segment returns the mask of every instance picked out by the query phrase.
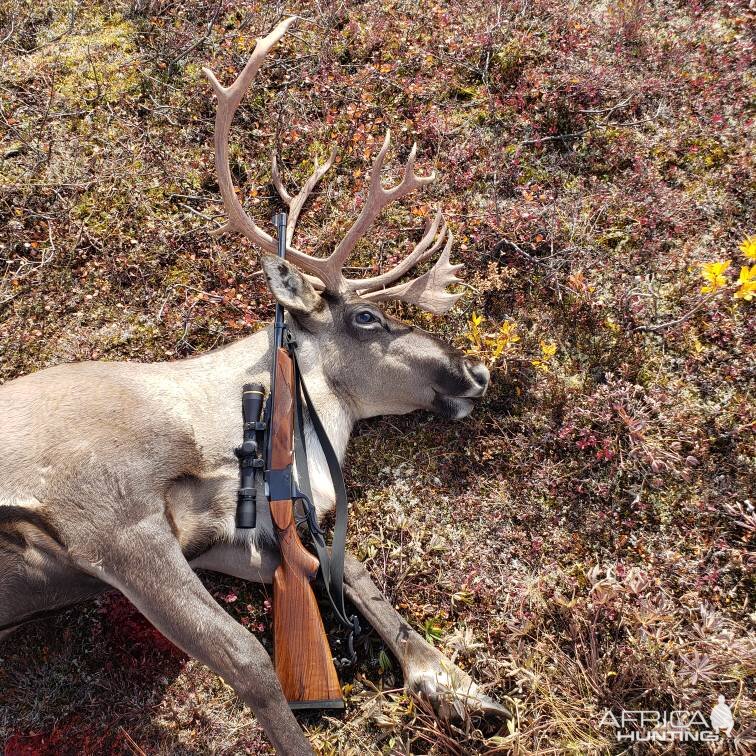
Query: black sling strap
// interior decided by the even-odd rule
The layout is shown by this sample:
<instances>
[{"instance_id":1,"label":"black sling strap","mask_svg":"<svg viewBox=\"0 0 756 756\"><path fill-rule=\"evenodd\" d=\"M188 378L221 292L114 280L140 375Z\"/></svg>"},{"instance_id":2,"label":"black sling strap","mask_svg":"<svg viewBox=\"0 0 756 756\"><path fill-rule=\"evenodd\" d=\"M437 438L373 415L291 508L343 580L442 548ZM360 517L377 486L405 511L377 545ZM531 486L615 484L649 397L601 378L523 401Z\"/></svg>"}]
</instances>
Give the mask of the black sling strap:
<instances>
[{"instance_id":1,"label":"black sling strap","mask_svg":"<svg viewBox=\"0 0 756 756\"><path fill-rule=\"evenodd\" d=\"M356 656L353 645L355 635L362 631L356 614L349 615L344 604L344 591L343 580L348 510L345 484L338 458L319 417L301 375L296 342L288 331L287 345L293 358L295 373L295 408L294 451L298 486L303 495L305 516L320 565L321 574L328 599L338 619L348 631L347 642L349 657L342 663L354 663ZM335 492L335 524L330 555L312 503L312 493L308 470L303 409L305 405L326 461Z\"/></svg>"}]
</instances>

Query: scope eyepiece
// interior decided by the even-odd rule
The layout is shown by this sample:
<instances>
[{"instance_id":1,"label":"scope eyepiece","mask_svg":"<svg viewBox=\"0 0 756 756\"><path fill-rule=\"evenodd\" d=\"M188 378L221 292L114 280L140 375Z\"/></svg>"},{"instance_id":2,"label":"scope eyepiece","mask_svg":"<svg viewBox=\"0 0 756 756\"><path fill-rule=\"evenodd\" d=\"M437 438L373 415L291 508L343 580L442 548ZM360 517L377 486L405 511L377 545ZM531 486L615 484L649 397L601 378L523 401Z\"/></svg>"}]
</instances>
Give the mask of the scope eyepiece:
<instances>
[{"instance_id":1,"label":"scope eyepiece","mask_svg":"<svg viewBox=\"0 0 756 756\"><path fill-rule=\"evenodd\" d=\"M256 527L256 493L254 488L240 488L238 492L236 519L236 527L242 529L250 529Z\"/></svg>"}]
</instances>

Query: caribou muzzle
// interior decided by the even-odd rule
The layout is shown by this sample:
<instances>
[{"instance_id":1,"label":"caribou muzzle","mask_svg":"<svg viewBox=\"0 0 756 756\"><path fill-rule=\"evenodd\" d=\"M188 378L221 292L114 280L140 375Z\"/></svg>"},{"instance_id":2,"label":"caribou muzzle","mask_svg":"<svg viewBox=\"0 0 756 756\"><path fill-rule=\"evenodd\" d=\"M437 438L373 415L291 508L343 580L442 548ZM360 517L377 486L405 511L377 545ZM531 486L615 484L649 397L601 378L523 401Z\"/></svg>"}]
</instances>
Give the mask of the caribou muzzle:
<instances>
[{"instance_id":1,"label":"caribou muzzle","mask_svg":"<svg viewBox=\"0 0 756 756\"><path fill-rule=\"evenodd\" d=\"M466 416L472 411L475 399L482 397L486 392L490 378L489 370L482 362L463 356L452 368L445 370L433 387L434 395L432 406L434 412L450 419L460 419Z\"/></svg>"}]
</instances>

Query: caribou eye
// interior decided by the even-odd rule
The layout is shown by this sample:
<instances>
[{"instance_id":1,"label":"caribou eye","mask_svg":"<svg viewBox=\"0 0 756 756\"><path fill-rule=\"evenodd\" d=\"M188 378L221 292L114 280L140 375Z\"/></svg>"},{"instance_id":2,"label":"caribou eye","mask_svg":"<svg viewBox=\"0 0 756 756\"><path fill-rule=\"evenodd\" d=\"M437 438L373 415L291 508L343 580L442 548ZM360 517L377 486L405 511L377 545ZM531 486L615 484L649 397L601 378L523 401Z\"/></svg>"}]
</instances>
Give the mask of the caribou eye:
<instances>
[{"instance_id":1,"label":"caribou eye","mask_svg":"<svg viewBox=\"0 0 756 756\"><path fill-rule=\"evenodd\" d=\"M370 324L377 321L377 319L371 312L367 311L359 311L355 316L355 320L358 324L363 325Z\"/></svg>"}]
</instances>

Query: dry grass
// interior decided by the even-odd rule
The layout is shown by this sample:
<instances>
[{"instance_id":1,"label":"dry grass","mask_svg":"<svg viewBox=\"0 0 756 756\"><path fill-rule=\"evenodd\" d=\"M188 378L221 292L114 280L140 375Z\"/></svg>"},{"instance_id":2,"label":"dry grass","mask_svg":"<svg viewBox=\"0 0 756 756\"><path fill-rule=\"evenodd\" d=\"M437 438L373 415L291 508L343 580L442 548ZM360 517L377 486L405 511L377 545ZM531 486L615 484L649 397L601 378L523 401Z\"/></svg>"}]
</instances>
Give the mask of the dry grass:
<instances>
[{"instance_id":1,"label":"dry grass","mask_svg":"<svg viewBox=\"0 0 756 756\"><path fill-rule=\"evenodd\" d=\"M303 247L324 251L349 224L369 161L390 125L400 161L416 138L423 167L437 166L442 178L420 201L389 212L360 251L364 266L384 264L418 235L422 214L442 202L458 241L455 255L467 264L468 294L443 321L406 309L399 313L491 358L494 380L489 395L470 420L454 424L420 416L369 421L359 427L347 459L353 515L350 542L409 621L518 712L514 724L445 723L402 693L399 671L373 634L362 638L359 668L343 672L350 705L345 717L302 719L320 753L620 753L611 730L598 724L604 709L710 709L722 692L736 713L734 739L710 750L748 753L754 738L753 475L753 304L732 298L744 238L753 233L752 45L748 2L497 2L368 2L292 3L286 9L308 17L282 45L238 115L232 168L255 215L270 216L268 154L277 145L294 184L333 140L342 148L337 177L315 198L303 232ZM0 380L73 359L173 359L206 350L256 330L272 313L249 243L238 239L212 240L207 231L222 214L212 163L213 102L199 68L207 63L226 81L241 67L255 37L277 21L271 4L151 0L127 2L0 1L0 260ZM266 753L264 739L249 712L216 677L163 642L121 599L110 597L35 626L0 647L0 739L7 753ZM226 608L269 641L263 589L207 575L207 583ZM726 288L703 295L700 263L732 259ZM482 315L476 342L470 320Z\"/></svg>"}]
</instances>

